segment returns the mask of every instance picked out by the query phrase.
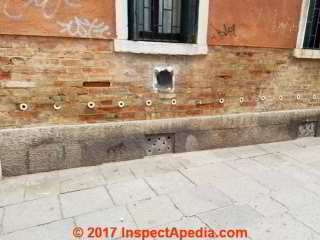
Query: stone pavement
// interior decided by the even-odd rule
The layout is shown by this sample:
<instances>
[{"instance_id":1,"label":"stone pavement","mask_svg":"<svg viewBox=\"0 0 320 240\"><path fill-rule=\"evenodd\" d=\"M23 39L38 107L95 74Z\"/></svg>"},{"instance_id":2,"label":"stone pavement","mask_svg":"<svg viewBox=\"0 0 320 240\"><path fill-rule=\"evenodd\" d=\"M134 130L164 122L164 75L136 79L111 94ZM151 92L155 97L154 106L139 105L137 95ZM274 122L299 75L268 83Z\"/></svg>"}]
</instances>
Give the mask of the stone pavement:
<instances>
[{"instance_id":1,"label":"stone pavement","mask_svg":"<svg viewBox=\"0 0 320 240\"><path fill-rule=\"evenodd\" d=\"M66 170L4 179L0 183L0 240L57 240L72 239L71 231L74 226L88 227L93 226L139 228L164 228L168 227L191 228L205 227L230 229L235 228L248 228L250 239L265 240L320 240L320 138L305 138L289 142L285 142L206 151L148 157L143 159L118 163L111 163L100 166Z\"/></svg>"}]
</instances>

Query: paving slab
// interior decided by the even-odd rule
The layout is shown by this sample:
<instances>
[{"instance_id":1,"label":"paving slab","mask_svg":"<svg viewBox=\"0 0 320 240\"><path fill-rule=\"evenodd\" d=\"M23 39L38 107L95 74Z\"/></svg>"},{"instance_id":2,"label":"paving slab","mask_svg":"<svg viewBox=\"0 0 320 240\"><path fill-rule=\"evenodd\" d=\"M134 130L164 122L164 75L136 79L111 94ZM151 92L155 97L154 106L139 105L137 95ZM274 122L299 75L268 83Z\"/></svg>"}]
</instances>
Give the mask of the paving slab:
<instances>
[{"instance_id":1,"label":"paving slab","mask_svg":"<svg viewBox=\"0 0 320 240\"><path fill-rule=\"evenodd\" d=\"M247 146L244 146L232 148L229 149L234 155L240 158L247 158L254 157L267 154L268 152L262 148L257 145L251 145Z\"/></svg>"},{"instance_id":2,"label":"paving slab","mask_svg":"<svg viewBox=\"0 0 320 240\"><path fill-rule=\"evenodd\" d=\"M2 233L2 227L3 217L4 209L2 208L0 208L0 237Z\"/></svg>"},{"instance_id":3,"label":"paving slab","mask_svg":"<svg viewBox=\"0 0 320 240\"><path fill-rule=\"evenodd\" d=\"M224 148L220 149L208 150L218 159L220 159L224 161L228 161L238 159L239 157L232 152L229 148Z\"/></svg>"},{"instance_id":4,"label":"paving slab","mask_svg":"<svg viewBox=\"0 0 320 240\"><path fill-rule=\"evenodd\" d=\"M295 145L293 141L287 141L285 142L279 142L263 144L257 145L261 148L270 153L279 153L287 151L298 150L298 151L301 150L302 146Z\"/></svg>"},{"instance_id":5,"label":"paving slab","mask_svg":"<svg viewBox=\"0 0 320 240\"><path fill-rule=\"evenodd\" d=\"M130 228L200 227L209 226L215 228L247 228L252 235L252 239L307 239L320 240L319 227L320 203L320 147L317 143L318 139L307 139L300 142L287 142L256 146L247 146L230 149L209 150L189 153L154 156L132 161L105 164L97 167L86 167L3 179L0 183L0 240L24 239L39 240L47 239L51 240L70 239L70 232L74 224L89 226L93 224L123 226ZM64 216L68 220L61 220Z\"/></svg>"},{"instance_id":6,"label":"paving slab","mask_svg":"<svg viewBox=\"0 0 320 240\"><path fill-rule=\"evenodd\" d=\"M213 163L222 162L224 161L237 159L238 157L233 154L232 152L227 149L219 149L217 150L210 150L195 152L179 153L174 155L175 160L176 159L180 159L180 163L186 168L197 167Z\"/></svg>"},{"instance_id":7,"label":"paving slab","mask_svg":"<svg viewBox=\"0 0 320 240\"><path fill-rule=\"evenodd\" d=\"M234 205L228 207L204 213L198 215L200 219L212 228L217 229L223 229L244 228L250 228L255 225L257 221L264 217L254 209L248 205Z\"/></svg>"},{"instance_id":8,"label":"paving slab","mask_svg":"<svg viewBox=\"0 0 320 240\"><path fill-rule=\"evenodd\" d=\"M252 239L267 240L300 240L302 239L319 240L320 236L303 224L299 222L287 214L283 214L268 218L260 219L250 231L250 235Z\"/></svg>"},{"instance_id":9,"label":"paving slab","mask_svg":"<svg viewBox=\"0 0 320 240\"><path fill-rule=\"evenodd\" d=\"M299 138L291 142L294 144L301 147L305 147L320 146L320 138L318 137L307 137L303 138Z\"/></svg>"},{"instance_id":10,"label":"paving slab","mask_svg":"<svg viewBox=\"0 0 320 240\"><path fill-rule=\"evenodd\" d=\"M319 201L320 203L320 198L314 193L309 191L304 188L298 187L290 187L292 188L282 189L271 194L272 198L281 203L290 210L298 208L311 203Z\"/></svg>"},{"instance_id":11,"label":"paving slab","mask_svg":"<svg viewBox=\"0 0 320 240\"><path fill-rule=\"evenodd\" d=\"M5 213L3 223L3 228L5 233L8 233L36 226L42 224L49 223L60 219L61 217L58 198L56 197L51 197L49 198L44 198L32 201L21 203L23 204L13 205L5 207Z\"/></svg>"},{"instance_id":12,"label":"paving slab","mask_svg":"<svg viewBox=\"0 0 320 240\"><path fill-rule=\"evenodd\" d=\"M319 175L320 177L320 161L319 159L315 161L309 164L308 163L308 167L314 170L313 172Z\"/></svg>"},{"instance_id":13,"label":"paving slab","mask_svg":"<svg viewBox=\"0 0 320 240\"><path fill-rule=\"evenodd\" d=\"M279 171L273 170L267 170L269 171L259 172L255 173L257 174L252 174L251 178L253 178L262 185L270 189L270 190L277 191L283 189L289 189L293 187L302 187L304 186L303 182L298 179L295 178L284 174Z\"/></svg>"},{"instance_id":14,"label":"paving slab","mask_svg":"<svg viewBox=\"0 0 320 240\"><path fill-rule=\"evenodd\" d=\"M215 181L215 182L211 184L218 189L223 192L237 203L243 203L243 204L253 199L266 195L270 193L270 190L257 182L247 177L241 177L239 178L235 177L231 177L227 179L219 180Z\"/></svg>"},{"instance_id":15,"label":"paving slab","mask_svg":"<svg viewBox=\"0 0 320 240\"><path fill-rule=\"evenodd\" d=\"M284 151L282 153L287 155L288 156L297 161L304 164L309 163L315 162L315 161L319 160L320 151L320 147L319 146L316 146L312 147L304 148L300 149L296 150L296 149Z\"/></svg>"},{"instance_id":16,"label":"paving slab","mask_svg":"<svg viewBox=\"0 0 320 240\"><path fill-rule=\"evenodd\" d=\"M314 170L316 169L314 169L303 166L305 165L293 163L292 164L288 164L279 168L278 167L278 171L286 175L294 178L297 179L305 185L311 184L313 183L320 182L320 175L317 175ZM320 170L319 173L320 174Z\"/></svg>"},{"instance_id":17,"label":"paving slab","mask_svg":"<svg viewBox=\"0 0 320 240\"><path fill-rule=\"evenodd\" d=\"M114 236L111 237L115 238L120 237L121 232L121 228L132 229L136 229L136 225L133 220L128 211L125 207L115 207L117 208L113 208L102 210L88 214L82 215L75 218L75 219L77 226L81 227L85 229L86 229L90 227L102 227L117 228L117 230Z\"/></svg>"},{"instance_id":18,"label":"paving slab","mask_svg":"<svg viewBox=\"0 0 320 240\"><path fill-rule=\"evenodd\" d=\"M247 203L250 206L265 217L269 217L282 214L288 212L288 209L283 205L268 196L263 196L255 199L253 199Z\"/></svg>"},{"instance_id":19,"label":"paving slab","mask_svg":"<svg viewBox=\"0 0 320 240\"><path fill-rule=\"evenodd\" d=\"M279 153L273 153L271 154L263 155L252 158L255 161L268 168L273 168L278 169L276 168L284 167L289 164L294 162L295 161L291 158L283 154Z\"/></svg>"},{"instance_id":20,"label":"paving slab","mask_svg":"<svg viewBox=\"0 0 320 240\"><path fill-rule=\"evenodd\" d=\"M104 187L98 187L91 189L85 190L62 194L60 196L62 210L64 218L72 217L102 209L113 207L112 201Z\"/></svg>"},{"instance_id":21,"label":"paving slab","mask_svg":"<svg viewBox=\"0 0 320 240\"><path fill-rule=\"evenodd\" d=\"M107 184L111 184L115 183L131 181L136 179L136 177L135 177L130 169L129 164L128 162L115 162L117 163L112 163L104 164L99 167L102 174Z\"/></svg>"},{"instance_id":22,"label":"paving slab","mask_svg":"<svg viewBox=\"0 0 320 240\"><path fill-rule=\"evenodd\" d=\"M143 179L139 179L128 182L125 182L112 184L107 187L112 198L117 205L123 205L141 200L148 199L149 199L155 196L155 194L152 190Z\"/></svg>"},{"instance_id":23,"label":"paving slab","mask_svg":"<svg viewBox=\"0 0 320 240\"><path fill-rule=\"evenodd\" d=\"M25 200L34 200L40 198L54 196L58 195L60 192L60 180L58 172L54 171L55 172L50 172L44 173L34 174L26 176L25 198Z\"/></svg>"},{"instance_id":24,"label":"paving slab","mask_svg":"<svg viewBox=\"0 0 320 240\"><path fill-rule=\"evenodd\" d=\"M291 213L293 216L304 224L311 228L316 232L319 234L320 234L320 202L318 201L306 205L296 209L292 210Z\"/></svg>"},{"instance_id":25,"label":"paving slab","mask_svg":"<svg viewBox=\"0 0 320 240\"><path fill-rule=\"evenodd\" d=\"M300 168L302 168L308 172L315 176L319 179L320 179L320 162L319 164L320 160L318 158L316 161L309 163L300 163L298 164ZM320 181L315 181L318 182Z\"/></svg>"},{"instance_id":26,"label":"paving slab","mask_svg":"<svg viewBox=\"0 0 320 240\"><path fill-rule=\"evenodd\" d=\"M63 174L63 171L60 172L61 180L60 190L62 194L63 193L81 190L83 189L87 189L99 186L105 185L105 181L101 173L97 167L92 167L89 171L81 172L81 174L72 174L69 178L67 174Z\"/></svg>"},{"instance_id":27,"label":"paving slab","mask_svg":"<svg viewBox=\"0 0 320 240\"><path fill-rule=\"evenodd\" d=\"M176 172L171 172L164 174L158 175L151 177L146 177L145 179L148 183L158 194L162 194L174 192L179 191L182 189L185 189L194 187L194 184L191 182L179 172L175 171Z\"/></svg>"},{"instance_id":28,"label":"paving slab","mask_svg":"<svg viewBox=\"0 0 320 240\"><path fill-rule=\"evenodd\" d=\"M173 155L169 154L171 155L163 156L153 156L144 158L144 159L132 161L129 162L129 166L133 173L136 177L144 177L153 176L155 175L167 173L172 171L176 171L180 169L184 169L184 166L180 163L178 158L170 157Z\"/></svg>"},{"instance_id":29,"label":"paving slab","mask_svg":"<svg viewBox=\"0 0 320 240\"><path fill-rule=\"evenodd\" d=\"M161 229L165 229L167 228L171 229L175 228L179 230L183 229L184 230L189 230L191 229L196 230L208 228L208 226L206 226L203 222L202 223L198 217L186 217L181 220L177 222L170 223L160 227ZM197 240L200 238L187 238L190 240ZM169 239L178 240L180 240L180 238L177 238L173 237Z\"/></svg>"},{"instance_id":30,"label":"paving slab","mask_svg":"<svg viewBox=\"0 0 320 240\"><path fill-rule=\"evenodd\" d=\"M23 175L22 177L18 177L10 178L3 180L0 183L0 207L18 203L23 201L24 200L25 186L25 178Z\"/></svg>"},{"instance_id":31,"label":"paving slab","mask_svg":"<svg viewBox=\"0 0 320 240\"><path fill-rule=\"evenodd\" d=\"M71 219L65 219L63 220L31 228L29 228L25 230L19 231L6 235L2 237L2 240L20 240L24 239L31 240L68 240L72 239L72 230L74 226L73 220Z\"/></svg>"},{"instance_id":32,"label":"paving slab","mask_svg":"<svg viewBox=\"0 0 320 240\"><path fill-rule=\"evenodd\" d=\"M256 176L260 173L263 174L264 172L269 170L268 168L253 160L254 159L247 158L249 159L239 159L227 161L224 163L227 165L243 174L245 176Z\"/></svg>"},{"instance_id":33,"label":"paving slab","mask_svg":"<svg viewBox=\"0 0 320 240\"><path fill-rule=\"evenodd\" d=\"M317 194L318 197L320 197L320 182L316 183L307 184L305 185L305 189L314 193Z\"/></svg>"},{"instance_id":34,"label":"paving slab","mask_svg":"<svg viewBox=\"0 0 320 240\"><path fill-rule=\"evenodd\" d=\"M222 208L231 205L232 203L231 199L227 197L224 193L215 188L211 185L202 185L189 189L181 190L177 192L169 194L169 196L182 213L186 216L190 216L215 209Z\"/></svg>"},{"instance_id":35,"label":"paving slab","mask_svg":"<svg viewBox=\"0 0 320 240\"><path fill-rule=\"evenodd\" d=\"M187 169L185 170L181 170L182 174L190 179L193 183L198 184L205 184L214 182L218 179L227 179L231 177L229 176L236 177L240 177L245 175L227 165L223 163L214 163L216 164L212 164L200 167Z\"/></svg>"},{"instance_id":36,"label":"paving slab","mask_svg":"<svg viewBox=\"0 0 320 240\"><path fill-rule=\"evenodd\" d=\"M146 200L134 203L128 205L128 208L134 219L137 224L137 226L141 228L156 227L162 226L169 223L177 221L181 219L183 215L174 205L167 196L160 196L149 200Z\"/></svg>"},{"instance_id":37,"label":"paving slab","mask_svg":"<svg viewBox=\"0 0 320 240\"><path fill-rule=\"evenodd\" d=\"M75 168L65 169L58 171L59 176L61 181L67 180L80 176L84 174L89 173L93 171L98 171L98 167L96 166L91 166L89 167L83 167Z\"/></svg>"}]
</instances>

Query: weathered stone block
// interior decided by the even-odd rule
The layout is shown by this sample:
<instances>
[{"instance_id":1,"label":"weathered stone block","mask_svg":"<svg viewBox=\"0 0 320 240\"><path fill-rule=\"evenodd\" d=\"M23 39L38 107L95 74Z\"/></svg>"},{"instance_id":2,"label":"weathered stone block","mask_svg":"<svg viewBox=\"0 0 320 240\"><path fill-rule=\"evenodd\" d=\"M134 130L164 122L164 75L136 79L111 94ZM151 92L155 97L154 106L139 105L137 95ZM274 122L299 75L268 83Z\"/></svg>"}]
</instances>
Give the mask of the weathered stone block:
<instances>
[{"instance_id":1,"label":"weathered stone block","mask_svg":"<svg viewBox=\"0 0 320 240\"><path fill-rule=\"evenodd\" d=\"M63 169L67 167L67 165L65 159L64 149L62 145L61 144L57 144L51 143L53 144L42 145L35 147L30 148L29 153L29 157L27 165L28 171L28 173L32 173L48 171Z\"/></svg>"},{"instance_id":2,"label":"weathered stone block","mask_svg":"<svg viewBox=\"0 0 320 240\"><path fill-rule=\"evenodd\" d=\"M19 145L12 145L12 147L0 147L0 161L1 163L3 176L12 176L23 175L28 173L27 169L26 164L28 157L27 153L27 149L25 146L19 147Z\"/></svg>"},{"instance_id":3,"label":"weathered stone block","mask_svg":"<svg viewBox=\"0 0 320 240\"><path fill-rule=\"evenodd\" d=\"M145 153L140 143L138 143L145 139L139 138L132 138L132 136L128 136L127 138L115 137L108 138L96 140L82 141L80 142L82 153L82 165L94 165L103 163L108 162L141 158L145 155Z\"/></svg>"},{"instance_id":4,"label":"weathered stone block","mask_svg":"<svg viewBox=\"0 0 320 240\"><path fill-rule=\"evenodd\" d=\"M65 157L66 167L68 168L81 167L82 165L82 153L80 144L76 143L66 143L64 147Z\"/></svg>"},{"instance_id":5,"label":"weathered stone block","mask_svg":"<svg viewBox=\"0 0 320 240\"><path fill-rule=\"evenodd\" d=\"M300 122L314 121L320 116L320 110L305 110L225 115L206 117L183 118L147 121L134 121L98 124L68 125L59 125L43 127L12 129L0 129L0 157L4 175L8 176L82 166L95 165L107 162L127 160L141 158L146 155L145 148L146 135L159 134L171 134L174 138L175 152L183 152L254 144L288 140L297 137L297 125L291 123Z\"/></svg>"},{"instance_id":6,"label":"weathered stone block","mask_svg":"<svg viewBox=\"0 0 320 240\"><path fill-rule=\"evenodd\" d=\"M237 146L254 144L263 143L275 141L284 141L292 138L288 135L288 128L286 124L282 124L280 125L269 125L261 126L243 127L239 126L231 129L221 126L221 129L202 131L178 132L175 136L175 140L176 144L175 148L176 152L196 151L217 148Z\"/></svg>"}]
</instances>

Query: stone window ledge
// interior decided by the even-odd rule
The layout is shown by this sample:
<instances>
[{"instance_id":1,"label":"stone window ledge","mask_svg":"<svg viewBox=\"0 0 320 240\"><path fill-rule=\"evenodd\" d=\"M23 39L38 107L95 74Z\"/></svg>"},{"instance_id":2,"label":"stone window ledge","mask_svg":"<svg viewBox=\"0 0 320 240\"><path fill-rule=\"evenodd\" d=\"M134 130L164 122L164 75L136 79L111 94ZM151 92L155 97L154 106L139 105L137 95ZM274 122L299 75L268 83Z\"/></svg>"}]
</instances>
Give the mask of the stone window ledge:
<instances>
[{"instance_id":1,"label":"stone window ledge","mask_svg":"<svg viewBox=\"0 0 320 240\"><path fill-rule=\"evenodd\" d=\"M301 49L297 48L295 50L294 48L293 56L296 58L315 59L320 59L320 50L305 49Z\"/></svg>"},{"instance_id":2,"label":"stone window ledge","mask_svg":"<svg viewBox=\"0 0 320 240\"><path fill-rule=\"evenodd\" d=\"M204 44L194 44L174 43L152 42L137 41L121 40L115 40L114 45L114 50L117 52L141 53L144 54L153 54L176 55L204 55L208 53L208 46Z\"/></svg>"}]
</instances>

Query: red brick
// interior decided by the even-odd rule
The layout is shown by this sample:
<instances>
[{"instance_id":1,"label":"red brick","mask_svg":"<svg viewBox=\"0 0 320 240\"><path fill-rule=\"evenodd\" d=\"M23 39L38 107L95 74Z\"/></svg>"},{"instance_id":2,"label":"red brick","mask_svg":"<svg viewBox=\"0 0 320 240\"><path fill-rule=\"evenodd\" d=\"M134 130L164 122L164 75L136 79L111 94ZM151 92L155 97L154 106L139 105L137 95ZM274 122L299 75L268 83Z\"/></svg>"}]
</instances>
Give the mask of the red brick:
<instances>
[{"instance_id":1,"label":"red brick","mask_svg":"<svg viewBox=\"0 0 320 240\"><path fill-rule=\"evenodd\" d=\"M0 70L0 80L10 80L11 78L11 72L4 72Z\"/></svg>"},{"instance_id":2,"label":"red brick","mask_svg":"<svg viewBox=\"0 0 320 240\"><path fill-rule=\"evenodd\" d=\"M211 47L208 55L204 57L166 56L112 53L114 42L105 40L70 39L45 37L41 38L34 37L1 36L1 43L7 43L14 48L1 52L0 63L0 81L34 81L36 88L11 89L1 93L1 104L25 102L31 105L27 112L13 111L9 110L7 120L0 119L0 128L9 122L21 126L36 123L40 124L98 122L152 119L212 115L239 112L253 112L262 109L266 111L319 107L319 103L312 101L312 94L320 95L320 90L318 82L319 65L318 61L301 60L297 61L292 58L291 50L285 49L250 48L240 47ZM176 77L175 90L173 94L159 94L152 88L152 72L155 65L163 65L164 62L178 69ZM24 64L13 64L7 63L12 56L26 60ZM54 111L52 105L55 101L62 102L64 107L64 111ZM255 96L267 96L268 101L260 102L258 110ZM97 106L94 110L87 109L88 101L94 101ZM303 93L305 100L301 101L296 100L296 93ZM118 101L124 101L126 105L123 109L118 107ZM153 102L152 107L147 107L145 103L150 98ZM280 95L286 96L284 101L280 103L278 99ZM246 101L241 105L239 101L240 97L244 97ZM225 104L218 103L219 98L225 98ZM177 101L177 106L170 103L174 97Z\"/></svg>"}]
</instances>

